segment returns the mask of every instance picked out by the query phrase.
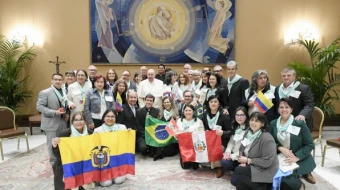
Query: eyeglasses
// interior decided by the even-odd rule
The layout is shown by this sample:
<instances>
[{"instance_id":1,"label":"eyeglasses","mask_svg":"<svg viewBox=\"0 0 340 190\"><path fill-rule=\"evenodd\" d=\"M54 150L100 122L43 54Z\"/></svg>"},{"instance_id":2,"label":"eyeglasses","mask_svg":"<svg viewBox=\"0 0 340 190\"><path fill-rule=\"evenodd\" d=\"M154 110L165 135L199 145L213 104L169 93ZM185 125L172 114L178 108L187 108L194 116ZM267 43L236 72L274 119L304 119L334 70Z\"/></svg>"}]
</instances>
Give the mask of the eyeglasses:
<instances>
[{"instance_id":1,"label":"eyeglasses","mask_svg":"<svg viewBox=\"0 0 340 190\"><path fill-rule=\"evenodd\" d=\"M63 79L53 79L53 81L59 82L63 81Z\"/></svg>"},{"instance_id":2,"label":"eyeglasses","mask_svg":"<svg viewBox=\"0 0 340 190\"><path fill-rule=\"evenodd\" d=\"M115 119L116 117L115 116L111 116L108 115L104 117L110 119Z\"/></svg>"},{"instance_id":3,"label":"eyeglasses","mask_svg":"<svg viewBox=\"0 0 340 190\"><path fill-rule=\"evenodd\" d=\"M244 117L245 117L245 114L236 114L235 117L239 118Z\"/></svg>"},{"instance_id":4,"label":"eyeglasses","mask_svg":"<svg viewBox=\"0 0 340 190\"><path fill-rule=\"evenodd\" d=\"M122 75L125 77L129 77L131 75Z\"/></svg>"},{"instance_id":5,"label":"eyeglasses","mask_svg":"<svg viewBox=\"0 0 340 190\"><path fill-rule=\"evenodd\" d=\"M222 72L222 70L214 70L214 72Z\"/></svg>"},{"instance_id":6,"label":"eyeglasses","mask_svg":"<svg viewBox=\"0 0 340 190\"><path fill-rule=\"evenodd\" d=\"M190 95L188 96L183 96L185 97L189 97L189 98L193 96Z\"/></svg>"},{"instance_id":7,"label":"eyeglasses","mask_svg":"<svg viewBox=\"0 0 340 190\"><path fill-rule=\"evenodd\" d=\"M85 77L85 75L83 74L78 74L77 77Z\"/></svg>"},{"instance_id":8,"label":"eyeglasses","mask_svg":"<svg viewBox=\"0 0 340 190\"><path fill-rule=\"evenodd\" d=\"M83 122L84 120L83 119L79 120L75 119L74 122Z\"/></svg>"}]
</instances>

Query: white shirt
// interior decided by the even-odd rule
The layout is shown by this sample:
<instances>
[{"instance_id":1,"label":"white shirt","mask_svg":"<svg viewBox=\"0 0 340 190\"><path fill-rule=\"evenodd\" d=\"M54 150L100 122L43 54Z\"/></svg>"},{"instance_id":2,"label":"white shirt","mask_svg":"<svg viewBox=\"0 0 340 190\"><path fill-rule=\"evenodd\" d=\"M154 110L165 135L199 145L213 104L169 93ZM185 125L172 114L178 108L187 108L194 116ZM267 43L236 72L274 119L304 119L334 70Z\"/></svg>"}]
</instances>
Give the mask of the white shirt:
<instances>
[{"instance_id":1,"label":"white shirt","mask_svg":"<svg viewBox=\"0 0 340 190\"><path fill-rule=\"evenodd\" d=\"M153 106L157 108L157 107L161 107L162 104L161 101L163 94L163 81L156 79L153 80L153 82L151 82L147 79L140 82L139 87L137 92L138 96L139 107L144 107L145 105L145 96L148 94L152 94L155 98L155 100Z\"/></svg>"}]
</instances>

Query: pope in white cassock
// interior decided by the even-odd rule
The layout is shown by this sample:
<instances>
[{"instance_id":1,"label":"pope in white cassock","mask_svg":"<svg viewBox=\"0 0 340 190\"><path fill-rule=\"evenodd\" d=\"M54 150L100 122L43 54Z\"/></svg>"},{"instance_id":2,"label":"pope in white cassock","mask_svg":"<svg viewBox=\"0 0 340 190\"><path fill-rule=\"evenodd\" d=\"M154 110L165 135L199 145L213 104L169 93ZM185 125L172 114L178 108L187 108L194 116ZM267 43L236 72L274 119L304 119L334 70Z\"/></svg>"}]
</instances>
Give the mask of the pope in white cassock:
<instances>
[{"instance_id":1,"label":"pope in white cassock","mask_svg":"<svg viewBox=\"0 0 340 190\"><path fill-rule=\"evenodd\" d=\"M153 107L158 108L160 108L162 104L163 88L163 83L162 81L155 78L155 72L153 69L149 69L147 73L147 79L140 82L138 90L138 99L139 107L141 108L145 106L145 97L147 94L151 94L155 97L155 101L154 102Z\"/></svg>"}]
</instances>

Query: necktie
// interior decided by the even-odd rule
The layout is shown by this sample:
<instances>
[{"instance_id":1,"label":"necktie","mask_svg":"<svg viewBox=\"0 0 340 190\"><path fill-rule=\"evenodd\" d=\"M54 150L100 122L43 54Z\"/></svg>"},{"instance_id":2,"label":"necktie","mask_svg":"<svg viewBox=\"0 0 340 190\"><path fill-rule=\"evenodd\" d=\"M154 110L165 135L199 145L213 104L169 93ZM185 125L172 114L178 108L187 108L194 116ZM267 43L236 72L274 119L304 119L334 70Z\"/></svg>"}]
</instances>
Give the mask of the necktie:
<instances>
[{"instance_id":1,"label":"necktie","mask_svg":"<svg viewBox=\"0 0 340 190\"><path fill-rule=\"evenodd\" d=\"M134 115L135 116L136 116L135 107L131 106L131 109Z\"/></svg>"}]
</instances>

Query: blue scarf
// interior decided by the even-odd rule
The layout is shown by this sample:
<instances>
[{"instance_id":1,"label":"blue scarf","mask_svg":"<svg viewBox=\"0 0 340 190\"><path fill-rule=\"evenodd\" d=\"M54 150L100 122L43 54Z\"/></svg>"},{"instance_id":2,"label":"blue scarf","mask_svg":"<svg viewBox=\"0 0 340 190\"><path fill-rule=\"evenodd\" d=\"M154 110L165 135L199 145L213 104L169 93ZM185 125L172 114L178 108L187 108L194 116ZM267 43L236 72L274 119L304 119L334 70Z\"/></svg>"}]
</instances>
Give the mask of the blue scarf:
<instances>
[{"instance_id":1,"label":"blue scarf","mask_svg":"<svg viewBox=\"0 0 340 190\"><path fill-rule=\"evenodd\" d=\"M228 92L230 95L230 91L232 87L232 85L240 79L242 78L240 75L236 74L231 81L229 76L228 81Z\"/></svg>"},{"instance_id":2,"label":"blue scarf","mask_svg":"<svg viewBox=\"0 0 340 190\"><path fill-rule=\"evenodd\" d=\"M104 122L101 126L102 128L105 132L109 132L113 131L113 132L118 130L119 126L115 123L115 124L111 126L107 126Z\"/></svg>"},{"instance_id":3,"label":"blue scarf","mask_svg":"<svg viewBox=\"0 0 340 190\"><path fill-rule=\"evenodd\" d=\"M235 133L233 139L235 141L237 141L242 140L243 136L241 134L244 129L245 129L245 125L244 124L240 126L238 126L238 127L235 131Z\"/></svg>"},{"instance_id":4,"label":"blue scarf","mask_svg":"<svg viewBox=\"0 0 340 190\"><path fill-rule=\"evenodd\" d=\"M87 126L85 125L83 128L83 129L82 133L79 133L77 129L72 125L71 126L71 137L77 137L89 135L88 134Z\"/></svg>"},{"instance_id":5,"label":"blue scarf","mask_svg":"<svg viewBox=\"0 0 340 190\"><path fill-rule=\"evenodd\" d=\"M208 100L209 97L216 94L217 88L213 89L213 90L210 88L209 88L206 96L206 100Z\"/></svg>"},{"instance_id":6,"label":"blue scarf","mask_svg":"<svg viewBox=\"0 0 340 190\"><path fill-rule=\"evenodd\" d=\"M247 142L246 145L248 145L252 144L255 139L259 137L262 133L261 129L259 130L255 133L253 133L250 129L248 132L246 138L247 138Z\"/></svg>"},{"instance_id":7,"label":"blue scarf","mask_svg":"<svg viewBox=\"0 0 340 190\"><path fill-rule=\"evenodd\" d=\"M61 95L61 94L52 84L51 86L52 88L56 94L63 107L67 106L66 105L67 98L66 94L65 89L62 88L63 95Z\"/></svg>"},{"instance_id":8,"label":"blue scarf","mask_svg":"<svg viewBox=\"0 0 340 190\"><path fill-rule=\"evenodd\" d=\"M185 130L186 132L188 130L191 125L195 122L195 121L194 117L192 120L188 121L185 119L183 119L182 123L183 127Z\"/></svg>"},{"instance_id":9,"label":"blue scarf","mask_svg":"<svg viewBox=\"0 0 340 190\"><path fill-rule=\"evenodd\" d=\"M286 123L282 126L280 122L281 122L281 116L277 119L277 123L276 124L278 131L278 135L280 138L281 139L284 141L285 141L287 133L286 132L289 126L293 123L294 119L294 117L295 116L291 115L290 116Z\"/></svg>"},{"instance_id":10,"label":"blue scarf","mask_svg":"<svg viewBox=\"0 0 340 190\"><path fill-rule=\"evenodd\" d=\"M166 121L168 121L173 115L173 114L172 110L168 111L165 109L164 108L163 115Z\"/></svg>"},{"instance_id":11,"label":"blue scarf","mask_svg":"<svg viewBox=\"0 0 340 190\"><path fill-rule=\"evenodd\" d=\"M214 130L217 122L220 115L220 111L219 110L213 118L210 118L208 113L207 115L206 113L206 116L209 128L212 130Z\"/></svg>"},{"instance_id":12,"label":"blue scarf","mask_svg":"<svg viewBox=\"0 0 340 190\"><path fill-rule=\"evenodd\" d=\"M285 93L283 89L283 85L282 83L279 87L279 97L280 99L289 97L290 94L296 89L299 84L300 86L300 82L298 81L294 83L293 87L286 92Z\"/></svg>"}]
</instances>

